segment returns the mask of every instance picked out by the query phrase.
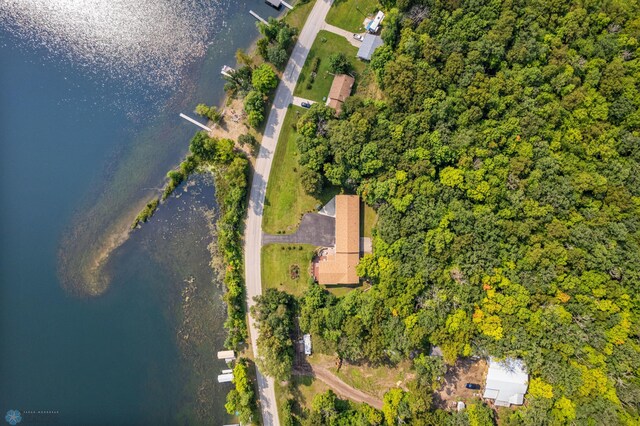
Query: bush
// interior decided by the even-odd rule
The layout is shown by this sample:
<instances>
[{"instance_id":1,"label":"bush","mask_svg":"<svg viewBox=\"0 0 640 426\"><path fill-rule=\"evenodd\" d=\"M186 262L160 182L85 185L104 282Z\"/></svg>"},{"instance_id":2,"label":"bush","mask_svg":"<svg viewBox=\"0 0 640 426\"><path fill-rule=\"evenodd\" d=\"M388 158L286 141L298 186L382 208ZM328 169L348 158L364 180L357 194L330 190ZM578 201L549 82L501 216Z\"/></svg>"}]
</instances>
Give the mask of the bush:
<instances>
[{"instance_id":1,"label":"bush","mask_svg":"<svg viewBox=\"0 0 640 426\"><path fill-rule=\"evenodd\" d=\"M255 137L253 135L249 134L243 134L238 137L238 143L242 146L247 146L254 147L257 145L257 141Z\"/></svg>"},{"instance_id":2,"label":"bush","mask_svg":"<svg viewBox=\"0 0 640 426\"><path fill-rule=\"evenodd\" d=\"M316 58L313 58L311 69L312 70L312 74L317 72L319 68L320 62L320 58L318 57L314 57Z\"/></svg>"}]
</instances>

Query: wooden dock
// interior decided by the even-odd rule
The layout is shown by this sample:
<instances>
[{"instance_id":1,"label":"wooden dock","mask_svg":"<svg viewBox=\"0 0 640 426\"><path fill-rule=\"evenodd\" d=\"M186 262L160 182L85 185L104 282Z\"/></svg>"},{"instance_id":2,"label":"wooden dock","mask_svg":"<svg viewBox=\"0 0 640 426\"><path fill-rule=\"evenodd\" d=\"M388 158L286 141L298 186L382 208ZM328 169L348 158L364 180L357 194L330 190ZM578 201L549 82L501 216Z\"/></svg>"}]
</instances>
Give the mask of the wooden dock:
<instances>
[{"instance_id":1,"label":"wooden dock","mask_svg":"<svg viewBox=\"0 0 640 426\"><path fill-rule=\"evenodd\" d=\"M268 24L268 21L259 16L258 14L251 10L248 12L255 18L265 24Z\"/></svg>"},{"instance_id":2,"label":"wooden dock","mask_svg":"<svg viewBox=\"0 0 640 426\"><path fill-rule=\"evenodd\" d=\"M209 131L210 132L213 130L203 124L189 117L182 113L181 113L179 115L186 120L200 127L205 130Z\"/></svg>"},{"instance_id":3,"label":"wooden dock","mask_svg":"<svg viewBox=\"0 0 640 426\"><path fill-rule=\"evenodd\" d=\"M281 1L281 4L287 8L291 10L292 8L293 10L293 6L292 6L286 2L285 1Z\"/></svg>"}]
</instances>

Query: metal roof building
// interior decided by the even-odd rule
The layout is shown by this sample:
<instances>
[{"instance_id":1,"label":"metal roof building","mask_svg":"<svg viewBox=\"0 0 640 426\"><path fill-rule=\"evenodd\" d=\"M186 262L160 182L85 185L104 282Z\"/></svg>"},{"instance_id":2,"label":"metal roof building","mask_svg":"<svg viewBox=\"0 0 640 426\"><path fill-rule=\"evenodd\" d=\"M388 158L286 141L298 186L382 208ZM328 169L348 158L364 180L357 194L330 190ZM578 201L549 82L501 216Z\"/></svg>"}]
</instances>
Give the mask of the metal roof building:
<instances>
[{"instance_id":1,"label":"metal roof building","mask_svg":"<svg viewBox=\"0 0 640 426\"><path fill-rule=\"evenodd\" d=\"M365 34L363 41L361 44L357 54L358 58L365 60L370 60L375 50L379 47L384 44L384 43L380 36L369 34Z\"/></svg>"},{"instance_id":2,"label":"metal roof building","mask_svg":"<svg viewBox=\"0 0 640 426\"><path fill-rule=\"evenodd\" d=\"M503 361L498 361L491 357L489 364L489 368L487 376L485 389L483 397L489 399L494 399L496 406L522 405L528 385L528 375L526 372L522 361L518 359L508 358Z\"/></svg>"},{"instance_id":3,"label":"metal roof building","mask_svg":"<svg viewBox=\"0 0 640 426\"><path fill-rule=\"evenodd\" d=\"M312 351L311 340L311 338L310 334L305 334L303 335L304 349L305 355L311 355Z\"/></svg>"}]
</instances>

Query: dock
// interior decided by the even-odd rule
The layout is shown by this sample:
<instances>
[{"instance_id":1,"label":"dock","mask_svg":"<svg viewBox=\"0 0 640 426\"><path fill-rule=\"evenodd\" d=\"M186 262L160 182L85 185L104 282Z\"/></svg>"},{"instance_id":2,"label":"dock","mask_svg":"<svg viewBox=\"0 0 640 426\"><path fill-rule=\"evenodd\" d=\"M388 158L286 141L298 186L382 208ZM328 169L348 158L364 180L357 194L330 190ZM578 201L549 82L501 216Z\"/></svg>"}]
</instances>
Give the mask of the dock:
<instances>
[{"instance_id":1,"label":"dock","mask_svg":"<svg viewBox=\"0 0 640 426\"><path fill-rule=\"evenodd\" d=\"M205 130L209 131L210 132L213 130L203 124L189 117L182 113L181 113L179 115L186 120L200 127Z\"/></svg>"},{"instance_id":2,"label":"dock","mask_svg":"<svg viewBox=\"0 0 640 426\"><path fill-rule=\"evenodd\" d=\"M224 64L221 70L221 74L227 77L231 77L230 78L233 76L229 73L235 72L235 69Z\"/></svg>"},{"instance_id":3,"label":"dock","mask_svg":"<svg viewBox=\"0 0 640 426\"><path fill-rule=\"evenodd\" d=\"M227 351L218 351L217 354L217 359L221 360L223 359L228 363L234 360L235 358L235 353L232 349Z\"/></svg>"},{"instance_id":4,"label":"dock","mask_svg":"<svg viewBox=\"0 0 640 426\"><path fill-rule=\"evenodd\" d=\"M226 374L219 374L217 378L219 383L225 383L232 382L233 378L233 374L232 373L228 373Z\"/></svg>"},{"instance_id":5,"label":"dock","mask_svg":"<svg viewBox=\"0 0 640 426\"><path fill-rule=\"evenodd\" d=\"M286 2L285 1L281 1L281 4L287 8L291 10L293 9L293 6L292 6Z\"/></svg>"},{"instance_id":6,"label":"dock","mask_svg":"<svg viewBox=\"0 0 640 426\"><path fill-rule=\"evenodd\" d=\"M258 14L251 10L248 12L255 18L265 24L268 24L268 21L259 16Z\"/></svg>"}]
</instances>

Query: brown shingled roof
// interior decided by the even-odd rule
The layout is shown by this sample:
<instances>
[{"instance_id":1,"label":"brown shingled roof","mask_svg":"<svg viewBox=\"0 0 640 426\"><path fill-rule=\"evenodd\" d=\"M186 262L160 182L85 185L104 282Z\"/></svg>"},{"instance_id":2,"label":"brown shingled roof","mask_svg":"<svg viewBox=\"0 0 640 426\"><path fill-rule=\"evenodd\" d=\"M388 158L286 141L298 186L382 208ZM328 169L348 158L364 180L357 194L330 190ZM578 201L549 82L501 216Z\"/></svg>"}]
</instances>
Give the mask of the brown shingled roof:
<instances>
[{"instance_id":1,"label":"brown shingled roof","mask_svg":"<svg viewBox=\"0 0 640 426\"><path fill-rule=\"evenodd\" d=\"M334 77L327 101L327 105L335 109L337 114L340 114L342 108L342 104L350 95L354 82L354 78L345 74L339 74Z\"/></svg>"},{"instance_id":2,"label":"brown shingled roof","mask_svg":"<svg viewBox=\"0 0 640 426\"><path fill-rule=\"evenodd\" d=\"M360 229L359 225L360 217L360 201L358 196L348 195L338 195L336 198L336 242L335 253L329 255L324 259L317 262L317 269L316 278L320 284L357 284L359 281L356 271L356 267L359 261L359 255Z\"/></svg>"},{"instance_id":3,"label":"brown shingled roof","mask_svg":"<svg viewBox=\"0 0 640 426\"><path fill-rule=\"evenodd\" d=\"M328 98L337 100L343 102L350 96L352 87L354 83L354 78L348 75L344 74L339 74L334 77Z\"/></svg>"}]
</instances>

